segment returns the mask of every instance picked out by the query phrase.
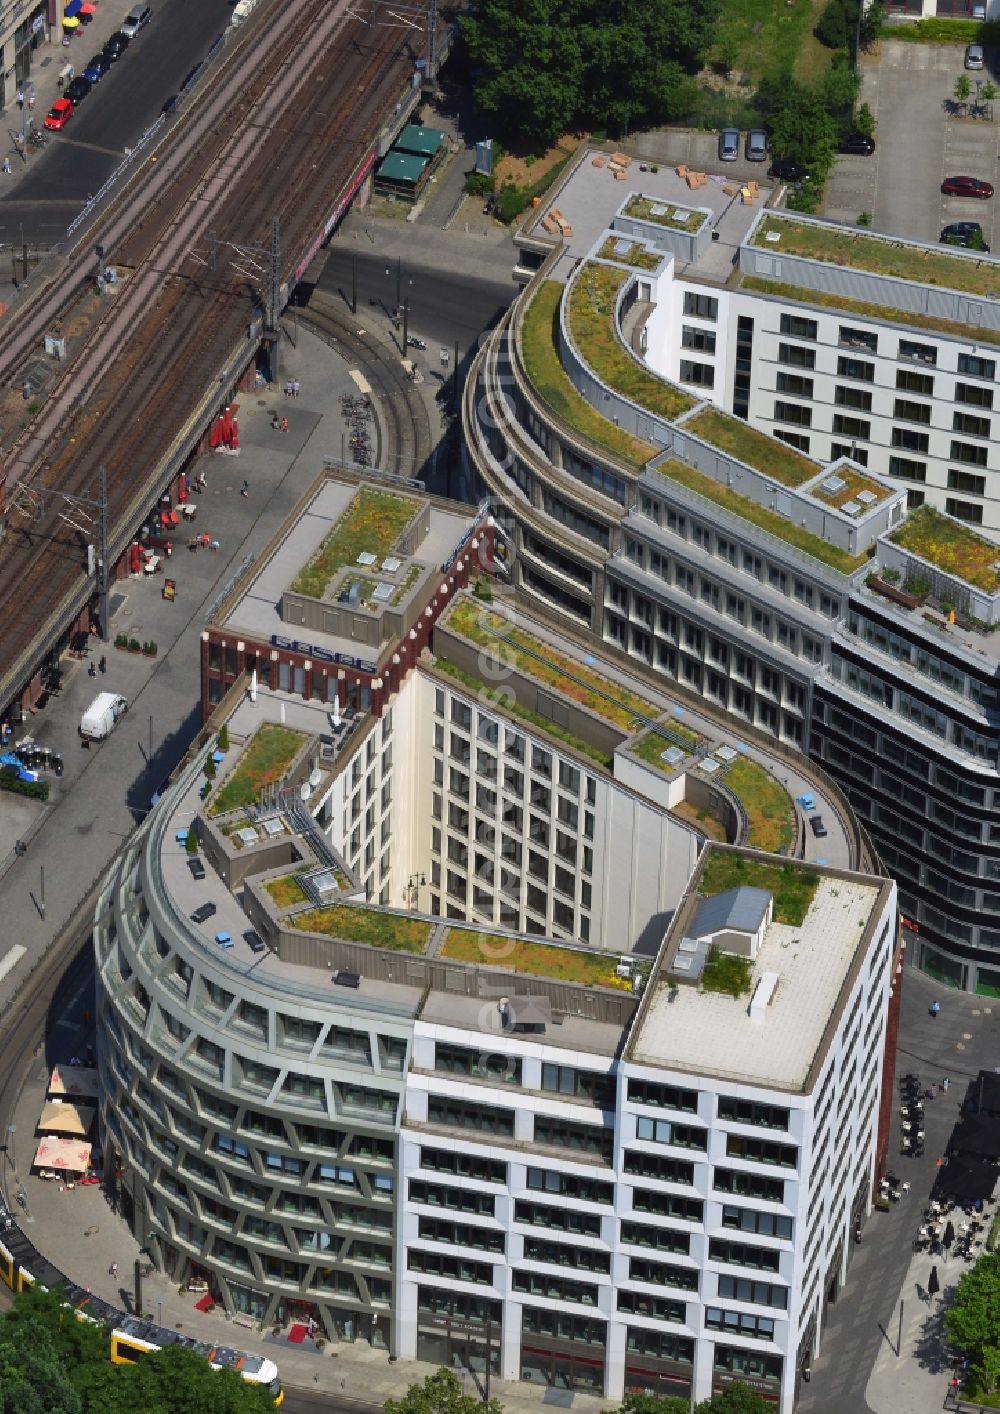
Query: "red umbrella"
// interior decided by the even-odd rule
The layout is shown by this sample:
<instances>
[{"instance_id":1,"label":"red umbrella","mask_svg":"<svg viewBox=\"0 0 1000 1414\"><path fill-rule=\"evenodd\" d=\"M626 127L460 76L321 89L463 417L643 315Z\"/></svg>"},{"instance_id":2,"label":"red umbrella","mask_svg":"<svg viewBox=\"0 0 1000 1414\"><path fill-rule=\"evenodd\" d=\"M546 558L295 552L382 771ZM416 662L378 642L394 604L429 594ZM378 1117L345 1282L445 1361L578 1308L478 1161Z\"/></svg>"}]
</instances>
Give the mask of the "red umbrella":
<instances>
[{"instance_id":1,"label":"red umbrella","mask_svg":"<svg viewBox=\"0 0 1000 1414\"><path fill-rule=\"evenodd\" d=\"M234 416L230 421L228 446L235 451L239 448L239 436L238 421Z\"/></svg>"}]
</instances>

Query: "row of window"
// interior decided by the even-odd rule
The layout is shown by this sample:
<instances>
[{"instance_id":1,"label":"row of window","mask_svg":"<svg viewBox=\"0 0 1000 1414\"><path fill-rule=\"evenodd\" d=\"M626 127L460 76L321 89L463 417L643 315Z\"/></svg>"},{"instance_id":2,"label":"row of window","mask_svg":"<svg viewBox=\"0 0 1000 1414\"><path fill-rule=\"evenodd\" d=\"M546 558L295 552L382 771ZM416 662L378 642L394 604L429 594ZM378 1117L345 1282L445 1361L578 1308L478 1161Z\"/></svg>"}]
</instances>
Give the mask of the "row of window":
<instances>
[{"instance_id":1,"label":"row of window","mask_svg":"<svg viewBox=\"0 0 1000 1414\"><path fill-rule=\"evenodd\" d=\"M818 338L818 321L796 313L784 312L780 316L779 328L782 335L816 342ZM879 332L841 324L838 333L838 343L849 347L861 349L875 356L878 352ZM959 352L956 371L967 376L994 380L996 375L996 361L981 356ZM928 366L937 366L937 346L899 338L897 345L897 356L902 359L915 361ZM884 349L883 356L892 357Z\"/></svg>"}]
</instances>

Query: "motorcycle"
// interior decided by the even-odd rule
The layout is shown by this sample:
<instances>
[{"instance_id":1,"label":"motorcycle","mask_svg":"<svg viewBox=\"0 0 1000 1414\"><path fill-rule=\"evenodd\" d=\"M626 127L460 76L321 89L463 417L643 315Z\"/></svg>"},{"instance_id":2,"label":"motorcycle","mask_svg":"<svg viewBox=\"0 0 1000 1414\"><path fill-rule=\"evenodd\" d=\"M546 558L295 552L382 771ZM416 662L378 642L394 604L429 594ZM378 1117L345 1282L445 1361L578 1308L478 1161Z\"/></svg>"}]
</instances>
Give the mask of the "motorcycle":
<instances>
[{"instance_id":1,"label":"motorcycle","mask_svg":"<svg viewBox=\"0 0 1000 1414\"><path fill-rule=\"evenodd\" d=\"M407 345L408 347L420 350L426 350L426 341L410 334L407 338Z\"/></svg>"}]
</instances>

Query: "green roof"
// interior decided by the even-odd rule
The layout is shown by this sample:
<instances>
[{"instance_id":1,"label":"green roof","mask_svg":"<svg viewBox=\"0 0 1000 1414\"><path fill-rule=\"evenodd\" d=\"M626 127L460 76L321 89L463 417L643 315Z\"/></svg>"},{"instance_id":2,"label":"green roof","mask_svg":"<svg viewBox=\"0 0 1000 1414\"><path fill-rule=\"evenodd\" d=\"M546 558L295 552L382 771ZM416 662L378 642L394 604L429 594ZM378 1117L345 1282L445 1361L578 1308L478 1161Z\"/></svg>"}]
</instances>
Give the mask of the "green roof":
<instances>
[{"instance_id":1,"label":"green roof","mask_svg":"<svg viewBox=\"0 0 1000 1414\"><path fill-rule=\"evenodd\" d=\"M411 124L406 126L393 145L393 151L417 155L432 158L446 141L446 133L438 129L421 127Z\"/></svg>"},{"instance_id":2,"label":"green roof","mask_svg":"<svg viewBox=\"0 0 1000 1414\"><path fill-rule=\"evenodd\" d=\"M693 233L698 231L709 218L708 212L666 201L655 201L638 194L634 194L623 209L622 214L633 219L645 221L669 228Z\"/></svg>"},{"instance_id":3,"label":"green roof","mask_svg":"<svg viewBox=\"0 0 1000 1414\"><path fill-rule=\"evenodd\" d=\"M821 466L775 437L754 428L740 419L714 408L707 408L684 422L683 429L787 486L797 487L814 478L819 472Z\"/></svg>"},{"instance_id":4,"label":"green roof","mask_svg":"<svg viewBox=\"0 0 1000 1414\"><path fill-rule=\"evenodd\" d=\"M396 547L399 537L417 513L418 505L411 499L365 486L359 489L307 564L298 574L292 585L292 591L322 600L337 572L345 566L357 567L359 554L370 553L380 560Z\"/></svg>"},{"instance_id":5,"label":"green roof","mask_svg":"<svg viewBox=\"0 0 1000 1414\"><path fill-rule=\"evenodd\" d=\"M891 542L909 551L943 571L972 586L993 594L1000 592L1000 545L983 537L959 521L925 504L915 510L899 529L890 534Z\"/></svg>"},{"instance_id":6,"label":"green roof","mask_svg":"<svg viewBox=\"0 0 1000 1414\"><path fill-rule=\"evenodd\" d=\"M421 177L429 161L428 157L392 150L381 163L376 174L376 179L382 181L390 181L415 185Z\"/></svg>"}]
</instances>

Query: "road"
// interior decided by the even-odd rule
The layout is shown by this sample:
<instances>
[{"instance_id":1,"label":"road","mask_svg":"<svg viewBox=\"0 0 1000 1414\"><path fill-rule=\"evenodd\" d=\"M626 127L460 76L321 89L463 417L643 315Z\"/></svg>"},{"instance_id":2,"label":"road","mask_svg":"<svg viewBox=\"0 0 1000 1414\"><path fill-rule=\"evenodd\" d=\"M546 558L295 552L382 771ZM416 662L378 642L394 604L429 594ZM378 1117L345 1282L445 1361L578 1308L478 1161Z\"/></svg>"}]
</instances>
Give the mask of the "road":
<instances>
[{"instance_id":1,"label":"road","mask_svg":"<svg viewBox=\"0 0 1000 1414\"><path fill-rule=\"evenodd\" d=\"M351 297L353 257L357 259L359 309L367 310L372 299L388 314L397 304L397 282L402 299L410 304L409 331L429 343L451 350L457 340L462 355L476 345L481 334L493 326L518 291L510 275L513 259L505 259L506 279L494 259L487 268L488 273L477 275L451 268L441 268L364 248L367 241L348 244L339 241L332 244L318 288L349 303Z\"/></svg>"},{"instance_id":2,"label":"road","mask_svg":"<svg viewBox=\"0 0 1000 1414\"><path fill-rule=\"evenodd\" d=\"M166 100L176 93L185 77L229 24L231 8L224 0L163 0L154 7L154 18L80 106L65 131L53 135L43 155L33 157L31 169L9 195L0 199L0 240L20 240L20 229L29 244L51 244L61 239L74 216L121 161L125 148L132 145L160 114ZM82 36L72 56L79 73L93 53Z\"/></svg>"}]
</instances>

